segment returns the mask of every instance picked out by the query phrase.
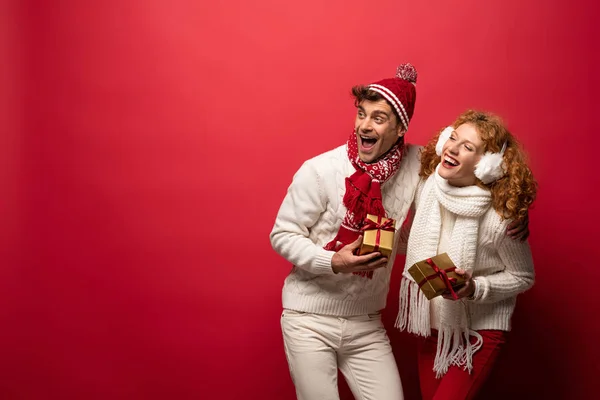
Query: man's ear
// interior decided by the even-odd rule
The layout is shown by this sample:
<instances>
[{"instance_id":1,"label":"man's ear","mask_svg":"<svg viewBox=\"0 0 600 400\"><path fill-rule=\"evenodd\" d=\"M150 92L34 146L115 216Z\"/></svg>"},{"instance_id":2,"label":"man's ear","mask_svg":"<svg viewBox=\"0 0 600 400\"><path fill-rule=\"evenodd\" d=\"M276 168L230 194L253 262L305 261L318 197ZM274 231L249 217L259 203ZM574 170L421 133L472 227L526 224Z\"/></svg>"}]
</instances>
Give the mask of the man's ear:
<instances>
[{"instance_id":1,"label":"man's ear","mask_svg":"<svg viewBox=\"0 0 600 400\"><path fill-rule=\"evenodd\" d=\"M397 125L397 134L398 138L403 137L405 135L406 131L404 128L404 126L399 122Z\"/></svg>"}]
</instances>

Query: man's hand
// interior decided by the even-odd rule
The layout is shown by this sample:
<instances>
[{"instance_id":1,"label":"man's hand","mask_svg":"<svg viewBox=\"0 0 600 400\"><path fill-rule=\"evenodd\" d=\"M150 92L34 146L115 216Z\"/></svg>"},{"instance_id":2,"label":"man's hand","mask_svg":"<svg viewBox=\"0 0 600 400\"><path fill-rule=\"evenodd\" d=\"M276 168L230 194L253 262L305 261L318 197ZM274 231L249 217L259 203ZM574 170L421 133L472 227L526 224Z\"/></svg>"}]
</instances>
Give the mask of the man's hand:
<instances>
[{"instance_id":1,"label":"man's hand","mask_svg":"<svg viewBox=\"0 0 600 400\"><path fill-rule=\"evenodd\" d=\"M359 256L354 255L354 251L361 246L363 237L359 236L354 242L343 247L333 255L331 263L334 273L349 273L363 271L371 271L385 266L388 260L386 257L382 257L380 252L369 253L365 255Z\"/></svg>"},{"instance_id":2,"label":"man's hand","mask_svg":"<svg viewBox=\"0 0 600 400\"><path fill-rule=\"evenodd\" d=\"M459 290L456 290L455 292L459 300L465 297L469 297L473 295L475 290L475 284L472 277L470 272L457 268L454 272L458 275L462 276L465 280L465 285L461 286ZM446 299L451 300L455 300L447 290L442 296Z\"/></svg>"},{"instance_id":3,"label":"man's hand","mask_svg":"<svg viewBox=\"0 0 600 400\"><path fill-rule=\"evenodd\" d=\"M524 242L528 237L530 232L528 228L529 218L527 213L523 219L513 221L507 228L506 234L513 239L518 239Z\"/></svg>"}]
</instances>

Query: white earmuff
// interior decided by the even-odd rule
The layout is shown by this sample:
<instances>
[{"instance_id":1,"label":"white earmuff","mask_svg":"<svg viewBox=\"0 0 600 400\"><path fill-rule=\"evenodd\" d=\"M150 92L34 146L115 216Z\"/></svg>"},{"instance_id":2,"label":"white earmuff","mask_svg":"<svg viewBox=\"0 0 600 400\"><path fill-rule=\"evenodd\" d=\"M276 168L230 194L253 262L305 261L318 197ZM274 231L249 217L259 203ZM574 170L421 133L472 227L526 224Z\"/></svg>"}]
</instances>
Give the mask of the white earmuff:
<instances>
[{"instance_id":1,"label":"white earmuff","mask_svg":"<svg viewBox=\"0 0 600 400\"><path fill-rule=\"evenodd\" d=\"M449 138L454 129L452 126L447 126L441 133L438 139L438 141L436 145L436 154L441 157L442 153L443 147L446 142Z\"/></svg>"},{"instance_id":2,"label":"white earmuff","mask_svg":"<svg viewBox=\"0 0 600 400\"><path fill-rule=\"evenodd\" d=\"M505 173L503 162L503 155L506 149L507 143L505 142L499 154L497 153L486 152L476 166L475 171L475 176L485 184L491 183L503 177Z\"/></svg>"}]
</instances>

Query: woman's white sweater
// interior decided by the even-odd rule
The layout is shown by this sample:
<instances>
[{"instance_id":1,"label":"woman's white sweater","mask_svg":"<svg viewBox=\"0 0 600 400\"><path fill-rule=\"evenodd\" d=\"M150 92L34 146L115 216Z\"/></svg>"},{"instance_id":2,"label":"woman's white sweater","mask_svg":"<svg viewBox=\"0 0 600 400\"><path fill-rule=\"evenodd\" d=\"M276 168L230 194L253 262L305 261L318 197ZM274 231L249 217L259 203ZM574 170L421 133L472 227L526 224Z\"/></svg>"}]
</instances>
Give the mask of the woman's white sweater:
<instances>
[{"instance_id":1,"label":"woman's white sweater","mask_svg":"<svg viewBox=\"0 0 600 400\"><path fill-rule=\"evenodd\" d=\"M516 295L528 289L534 284L534 269L532 257L528 243L512 239L506 235L506 229L511 220L502 220L496 211L491 207L481 218L479 229L477 252L473 271L473 275L476 285L476 289L472 300L464 299L470 321L470 329L477 330L498 330L509 331L511 327L511 319L516 303ZM449 251L450 234L457 216L442 208L442 220L441 235L438 248L438 254ZM431 327L437 329L437 324L439 320L439 306L441 302L450 301L441 297L432 298L430 306ZM418 193L415 202L417 208L420 197Z\"/></svg>"}]
</instances>

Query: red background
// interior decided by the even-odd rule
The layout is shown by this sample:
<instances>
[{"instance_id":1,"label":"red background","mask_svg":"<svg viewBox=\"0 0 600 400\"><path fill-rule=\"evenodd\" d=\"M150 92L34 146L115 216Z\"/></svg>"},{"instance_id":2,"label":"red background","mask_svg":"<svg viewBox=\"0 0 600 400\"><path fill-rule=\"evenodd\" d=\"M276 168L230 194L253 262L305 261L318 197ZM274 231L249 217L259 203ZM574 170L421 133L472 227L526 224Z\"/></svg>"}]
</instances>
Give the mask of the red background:
<instances>
[{"instance_id":1,"label":"red background","mask_svg":"<svg viewBox=\"0 0 600 400\"><path fill-rule=\"evenodd\" d=\"M279 328L281 286L290 266L272 251L267 236L293 173L305 159L343 143L353 126L354 110L349 91L352 85L390 77L399 62L411 61L419 70L418 101L408 140L420 145L467 107L490 109L502 115L526 148L540 186L538 202L531 212L531 241L537 273L536 287L521 297L514 318L514 335L484 392L486 397L582 399L596 391L599 325L591 311L598 308L598 215L592 182L597 182L598 42L597 12L584 1L508 0L447 2L441 1L318 1L232 0L219 2L106 0L102 2L2 1L0 31L1 142L0 399L188 399L294 399ZM413 339L390 329L408 399L419 399ZM390 328L397 310L399 259L385 317Z\"/></svg>"}]
</instances>

